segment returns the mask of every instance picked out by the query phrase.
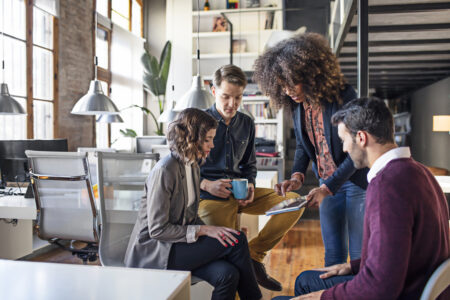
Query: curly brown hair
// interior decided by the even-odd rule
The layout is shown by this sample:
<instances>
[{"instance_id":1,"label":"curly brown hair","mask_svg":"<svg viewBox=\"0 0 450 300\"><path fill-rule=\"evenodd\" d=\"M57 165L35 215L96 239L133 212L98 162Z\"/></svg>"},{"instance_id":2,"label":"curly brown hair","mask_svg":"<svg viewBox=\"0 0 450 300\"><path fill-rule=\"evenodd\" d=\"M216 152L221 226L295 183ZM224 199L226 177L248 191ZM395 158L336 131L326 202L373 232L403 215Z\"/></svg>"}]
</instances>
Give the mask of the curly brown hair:
<instances>
[{"instance_id":1,"label":"curly brown hair","mask_svg":"<svg viewBox=\"0 0 450 300\"><path fill-rule=\"evenodd\" d=\"M257 82L263 93L270 97L272 103L277 107L291 107L295 103L291 99L285 92L285 87L292 89L298 84L302 84L306 99L311 104L319 104L323 101L333 102L336 101L341 103L340 92L344 88L346 81L340 70L339 64L336 57L332 52L327 41L322 35L314 33L298 34L292 38L280 42L276 46L265 51L255 62L255 71L252 79Z\"/></svg>"},{"instance_id":2,"label":"curly brown hair","mask_svg":"<svg viewBox=\"0 0 450 300\"><path fill-rule=\"evenodd\" d=\"M183 161L196 162L198 158L197 156L199 153L203 153L202 146L205 140L207 132L212 129L214 129L218 126L218 122L209 114L201 110L193 108L187 108L181 112L176 120L169 124L167 136L170 149L177 157Z\"/></svg>"}]
</instances>

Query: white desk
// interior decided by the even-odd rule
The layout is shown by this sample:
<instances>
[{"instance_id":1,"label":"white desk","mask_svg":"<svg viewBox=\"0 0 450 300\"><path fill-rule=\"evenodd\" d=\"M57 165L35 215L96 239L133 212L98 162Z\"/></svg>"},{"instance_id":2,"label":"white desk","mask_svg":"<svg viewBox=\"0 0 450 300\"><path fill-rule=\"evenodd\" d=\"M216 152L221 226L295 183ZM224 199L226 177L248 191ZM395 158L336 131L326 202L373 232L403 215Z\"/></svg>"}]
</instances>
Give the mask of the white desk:
<instances>
[{"instance_id":1,"label":"white desk","mask_svg":"<svg viewBox=\"0 0 450 300\"><path fill-rule=\"evenodd\" d=\"M112 300L116 299L153 300L190 300L190 272L143 269L76 265L17 261L0 260L0 299L29 300L56 300L63 299L67 300L94 299L98 300L105 299Z\"/></svg>"},{"instance_id":2,"label":"white desk","mask_svg":"<svg viewBox=\"0 0 450 300\"><path fill-rule=\"evenodd\" d=\"M450 193L450 176L435 176L435 177L442 189L444 193Z\"/></svg>"},{"instance_id":3,"label":"white desk","mask_svg":"<svg viewBox=\"0 0 450 300\"><path fill-rule=\"evenodd\" d=\"M0 235L1 239L0 246L0 258L15 259L31 254L34 250L47 244L45 241L41 241L36 237L33 236L33 220L36 219L36 213L35 200L33 199L24 198L24 196L0 196L0 218L9 219L17 219L18 221L16 225L0 222Z\"/></svg>"},{"instance_id":4,"label":"white desk","mask_svg":"<svg viewBox=\"0 0 450 300\"><path fill-rule=\"evenodd\" d=\"M33 235L33 222L36 218L36 209L35 200L21 196L2 196L0 199L0 219L17 219L17 225L0 222L0 258L7 259L17 259L23 257L44 246L48 245L48 243L40 239L35 235ZM108 206L106 212L110 218L115 219L115 222L120 223L134 224L136 218L138 207L133 206L133 204L119 199L114 199L114 201L108 201Z\"/></svg>"}]
</instances>

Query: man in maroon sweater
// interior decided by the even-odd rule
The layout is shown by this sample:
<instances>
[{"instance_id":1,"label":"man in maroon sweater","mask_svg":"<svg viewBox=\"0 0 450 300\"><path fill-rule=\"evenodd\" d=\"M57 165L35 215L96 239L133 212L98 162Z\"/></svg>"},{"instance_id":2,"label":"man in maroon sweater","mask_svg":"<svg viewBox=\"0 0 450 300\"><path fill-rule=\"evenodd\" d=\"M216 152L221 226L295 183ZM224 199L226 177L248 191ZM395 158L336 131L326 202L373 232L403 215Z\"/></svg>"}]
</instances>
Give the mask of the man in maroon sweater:
<instances>
[{"instance_id":1,"label":"man in maroon sweater","mask_svg":"<svg viewBox=\"0 0 450 300\"><path fill-rule=\"evenodd\" d=\"M448 205L442 190L433 176L426 167L412 159L409 147L397 147L394 141L392 115L382 100L362 98L351 101L333 116L333 124L338 126L338 132L343 144L343 150L350 154L356 168L371 167L367 177L369 184L367 191L362 253L360 259L329 267L301 273L296 280L295 292L298 297L293 299L365 299L419 299L428 279L436 268L450 256ZM440 299L450 299L450 287L441 294ZM277 297L278 300L291 298Z\"/></svg>"}]
</instances>

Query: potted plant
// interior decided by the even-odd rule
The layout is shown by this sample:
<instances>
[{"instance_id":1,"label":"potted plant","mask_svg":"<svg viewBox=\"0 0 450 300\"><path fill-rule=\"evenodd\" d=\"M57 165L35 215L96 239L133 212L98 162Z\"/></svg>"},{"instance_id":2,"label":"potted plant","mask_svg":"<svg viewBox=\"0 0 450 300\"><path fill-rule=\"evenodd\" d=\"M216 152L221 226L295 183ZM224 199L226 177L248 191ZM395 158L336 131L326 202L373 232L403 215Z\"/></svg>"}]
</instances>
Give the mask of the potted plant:
<instances>
[{"instance_id":1,"label":"potted plant","mask_svg":"<svg viewBox=\"0 0 450 300\"><path fill-rule=\"evenodd\" d=\"M159 62L158 62L157 58L152 55L146 50L141 58L144 68L144 73L143 77L144 89L148 92L157 97L159 106L159 113L162 114L164 110L167 80L170 67L171 55L171 42L167 41L162 51ZM163 123L159 123L155 114L145 107L139 107L144 113L151 116L155 123L157 130L154 132L158 135L164 135L163 128Z\"/></svg>"}]
</instances>

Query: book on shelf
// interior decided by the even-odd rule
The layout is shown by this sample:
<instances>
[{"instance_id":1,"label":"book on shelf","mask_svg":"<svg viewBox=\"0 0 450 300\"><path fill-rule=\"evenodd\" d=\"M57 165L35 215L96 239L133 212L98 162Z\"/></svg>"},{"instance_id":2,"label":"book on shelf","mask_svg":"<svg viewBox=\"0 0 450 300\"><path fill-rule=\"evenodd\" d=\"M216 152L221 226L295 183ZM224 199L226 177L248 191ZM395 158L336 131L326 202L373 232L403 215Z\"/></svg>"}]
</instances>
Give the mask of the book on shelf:
<instances>
[{"instance_id":1,"label":"book on shelf","mask_svg":"<svg viewBox=\"0 0 450 300\"><path fill-rule=\"evenodd\" d=\"M256 124L255 127L255 136L259 138L259 137L268 139L272 140L276 140L277 130L277 124Z\"/></svg>"},{"instance_id":2,"label":"book on shelf","mask_svg":"<svg viewBox=\"0 0 450 300\"><path fill-rule=\"evenodd\" d=\"M246 103L244 104L244 108L248 111L256 118L273 119L275 118L275 114L273 110L267 102L263 102L261 103Z\"/></svg>"},{"instance_id":3,"label":"book on shelf","mask_svg":"<svg viewBox=\"0 0 450 300\"><path fill-rule=\"evenodd\" d=\"M273 29L274 15L276 14L272 11L270 11L266 12L265 26L264 29Z\"/></svg>"},{"instance_id":4,"label":"book on shelf","mask_svg":"<svg viewBox=\"0 0 450 300\"><path fill-rule=\"evenodd\" d=\"M255 152L256 156L263 157L277 157L279 156L279 152Z\"/></svg>"}]
</instances>

